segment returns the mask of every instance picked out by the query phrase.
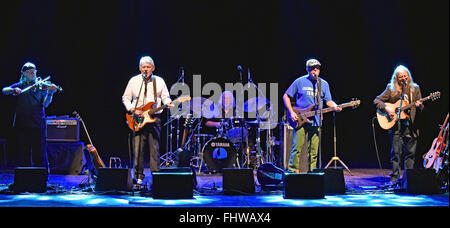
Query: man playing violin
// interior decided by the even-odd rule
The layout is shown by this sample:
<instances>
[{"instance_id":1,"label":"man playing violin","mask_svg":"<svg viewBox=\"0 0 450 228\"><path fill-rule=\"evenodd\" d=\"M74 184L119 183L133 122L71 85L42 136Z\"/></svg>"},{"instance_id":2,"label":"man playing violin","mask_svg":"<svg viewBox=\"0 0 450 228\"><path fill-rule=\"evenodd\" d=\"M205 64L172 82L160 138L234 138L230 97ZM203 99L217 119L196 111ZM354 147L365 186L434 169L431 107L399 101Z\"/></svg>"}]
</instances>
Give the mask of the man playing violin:
<instances>
[{"instance_id":1,"label":"man playing violin","mask_svg":"<svg viewBox=\"0 0 450 228\"><path fill-rule=\"evenodd\" d=\"M22 166L29 167L31 166L48 168L48 163L46 157L46 152L44 148L45 144L45 108L47 108L52 101L53 94L56 92L57 86L52 84L44 89L35 86L31 89L25 89L35 84L36 80L36 66L30 62L26 62L21 69L21 76L20 81L12 85L2 89L3 94L8 95L13 95L17 96L17 102L13 125L17 134L18 147L17 162L16 166Z\"/></svg>"}]
</instances>

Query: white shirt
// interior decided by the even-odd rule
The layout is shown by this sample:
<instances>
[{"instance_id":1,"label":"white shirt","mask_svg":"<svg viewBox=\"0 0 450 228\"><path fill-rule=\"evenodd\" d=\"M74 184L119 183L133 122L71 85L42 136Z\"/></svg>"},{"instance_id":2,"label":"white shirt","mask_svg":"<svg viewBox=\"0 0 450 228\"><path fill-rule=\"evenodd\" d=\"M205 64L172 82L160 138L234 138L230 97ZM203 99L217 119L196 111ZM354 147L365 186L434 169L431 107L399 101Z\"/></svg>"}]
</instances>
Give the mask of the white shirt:
<instances>
[{"instance_id":1,"label":"white shirt","mask_svg":"<svg viewBox=\"0 0 450 228\"><path fill-rule=\"evenodd\" d=\"M156 80L157 99L156 101L157 107L160 107L162 102L164 105L171 103L170 95L164 80L160 77L152 74L152 79L147 84L147 93L144 97L145 85L146 84L142 84L144 75L140 74L132 77L129 81L122 97L122 101L127 111L129 111L136 107L136 101L139 94L140 89L141 93L137 106L137 107L141 107L150 102L154 102L153 80L157 79ZM164 110L162 110L156 113L160 113ZM141 84L143 89L141 90Z\"/></svg>"}]
</instances>

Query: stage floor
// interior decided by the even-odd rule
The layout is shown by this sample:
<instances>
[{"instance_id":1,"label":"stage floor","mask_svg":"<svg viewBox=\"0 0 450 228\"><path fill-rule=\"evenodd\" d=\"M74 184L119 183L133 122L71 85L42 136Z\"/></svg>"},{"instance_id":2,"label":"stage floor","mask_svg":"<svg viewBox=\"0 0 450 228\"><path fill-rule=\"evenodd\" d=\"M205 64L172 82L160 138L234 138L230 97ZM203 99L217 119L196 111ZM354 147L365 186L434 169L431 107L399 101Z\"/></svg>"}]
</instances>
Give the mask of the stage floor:
<instances>
[{"instance_id":1,"label":"stage floor","mask_svg":"<svg viewBox=\"0 0 450 228\"><path fill-rule=\"evenodd\" d=\"M44 193L31 193L13 194L7 189L14 180L14 171L3 171L0 175L0 207L118 207L122 208L131 207L176 207L189 208L193 207L236 208L322 207L449 207L449 199L448 192L431 195L412 195L393 190L385 187L389 180L388 176L389 170L371 169L351 169L351 174L344 170L345 181L347 190L345 194L339 195L326 195L324 199L284 199L282 190L265 191L258 187L257 179L255 178L257 186L255 194L243 195L223 195L222 190L222 174L200 174L196 176L198 184L193 199L170 200L152 199L150 191L130 192L94 192L92 188L78 187L82 183L86 183L87 175L58 175L50 174L47 182L48 190ZM151 174L146 170L147 175L144 181L150 186L151 180Z\"/></svg>"}]
</instances>

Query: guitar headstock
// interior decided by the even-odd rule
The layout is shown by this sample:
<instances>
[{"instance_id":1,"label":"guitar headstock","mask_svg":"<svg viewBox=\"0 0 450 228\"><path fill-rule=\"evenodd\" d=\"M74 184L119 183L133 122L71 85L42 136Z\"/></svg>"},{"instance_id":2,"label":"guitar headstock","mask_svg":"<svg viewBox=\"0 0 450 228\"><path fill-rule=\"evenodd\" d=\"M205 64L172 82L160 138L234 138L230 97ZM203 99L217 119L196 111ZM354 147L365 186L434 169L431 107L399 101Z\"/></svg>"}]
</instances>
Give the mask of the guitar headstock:
<instances>
[{"instance_id":1,"label":"guitar headstock","mask_svg":"<svg viewBox=\"0 0 450 228\"><path fill-rule=\"evenodd\" d=\"M430 93L430 95L428 97L434 101L434 100L439 99L441 94L440 91L438 91L436 92Z\"/></svg>"},{"instance_id":2,"label":"guitar headstock","mask_svg":"<svg viewBox=\"0 0 450 228\"><path fill-rule=\"evenodd\" d=\"M178 98L177 97L177 101L181 103L191 100L191 97L189 96L183 96Z\"/></svg>"},{"instance_id":3,"label":"guitar headstock","mask_svg":"<svg viewBox=\"0 0 450 228\"><path fill-rule=\"evenodd\" d=\"M356 108L360 105L361 101L356 98L353 98L351 102L348 102L351 104L349 105L353 107L351 108Z\"/></svg>"},{"instance_id":4,"label":"guitar headstock","mask_svg":"<svg viewBox=\"0 0 450 228\"><path fill-rule=\"evenodd\" d=\"M75 111L71 114L75 115L76 118L81 121L82 120L81 117L77 111Z\"/></svg>"}]
</instances>

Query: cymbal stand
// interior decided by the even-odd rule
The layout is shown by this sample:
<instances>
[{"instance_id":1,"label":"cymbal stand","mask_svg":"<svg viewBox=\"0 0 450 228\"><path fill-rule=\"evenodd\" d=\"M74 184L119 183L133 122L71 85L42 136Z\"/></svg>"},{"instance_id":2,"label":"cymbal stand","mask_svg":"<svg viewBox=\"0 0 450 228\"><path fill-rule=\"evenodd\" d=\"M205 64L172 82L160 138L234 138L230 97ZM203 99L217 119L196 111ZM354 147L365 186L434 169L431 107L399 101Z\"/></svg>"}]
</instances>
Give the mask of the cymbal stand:
<instances>
[{"instance_id":1,"label":"cymbal stand","mask_svg":"<svg viewBox=\"0 0 450 228\"><path fill-rule=\"evenodd\" d=\"M337 168L337 160L353 177L353 175L349 169L341 159L337 156L336 147L336 135L335 112L333 112L333 116L334 132L334 155L327 165L326 164L325 169L326 167L327 169L334 160L334 167Z\"/></svg>"},{"instance_id":2,"label":"cymbal stand","mask_svg":"<svg viewBox=\"0 0 450 228\"><path fill-rule=\"evenodd\" d=\"M162 161L160 164L160 168L164 167L162 166L169 167L173 164L174 161L172 157L173 157L175 153L173 151L173 142L172 144L173 138L173 128L174 128L172 124L173 119L171 117L168 117L168 118L172 119L167 123L163 126L167 126L166 147L168 152L162 155L160 158ZM169 112L168 115L169 116Z\"/></svg>"},{"instance_id":3,"label":"cymbal stand","mask_svg":"<svg viewBox=\"0 0 450 228\"><path fill-rule=\"evenodd\" d=\"M167 114L167 119L168 121L162 126L165 126L170 125L167 127L166 146L166 150L170 151L164 154L159 158L163 160L160 165L160 168L165 165L167 167L172 166L170 165L174 163L174 161L171 157L175 155L175 152L173 150L173 130L172 121L175 119L170 116L170 111L168 111ZM175 83L176 84L182 80L183 84L184 84L184 68L180 66L180 76ZM178 116L177 129L177 147L178 149L179 137L179 118ZM176 87L172 87L169 92L169 94L172 94L172 90Z\"/></svg>"},{"instance_id":4,"label":"cymbal stand","mask_svg":"<svg viewBox=\"0 0 450 228\"><path fill-rule=\"evenodd\" d=\"M273 148L274 142L272 138L271 123L271 117L269 112L268 123L269 126L266 133L266 143L267 147L266 162L271 163L275 162L274 161Z\"/></svg>"}]
</instances>

